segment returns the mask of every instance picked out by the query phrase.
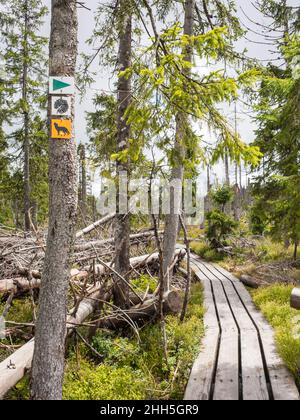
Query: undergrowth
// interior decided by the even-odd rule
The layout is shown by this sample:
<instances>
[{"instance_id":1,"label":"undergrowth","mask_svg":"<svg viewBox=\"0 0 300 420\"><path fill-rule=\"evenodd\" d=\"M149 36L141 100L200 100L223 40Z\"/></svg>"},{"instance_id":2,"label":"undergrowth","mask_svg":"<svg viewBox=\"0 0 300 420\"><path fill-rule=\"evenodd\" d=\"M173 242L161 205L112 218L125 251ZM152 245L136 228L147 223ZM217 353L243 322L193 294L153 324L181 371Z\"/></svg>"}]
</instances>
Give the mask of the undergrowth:
<instances>
[{"instance_id":1,"label":"undergrowth","mask_svg":"<svg viewBox=\"0 0 300 420\"><path fill-rule=\"evenodd\" d=\"M8 328L12 326L9 323L10 320L16 323L30 323L33 321L32 308L32 304L29 298L25 298L23 299L16 299L14 300L6 318L6 323L7 321L6 327ZM14 351L14 349L5 348L6 345L9 346L12 344L11 340L8 338L0 341L1 344L0 349L0 362L10 356ZM26 339L12 337L14 338L12 340L14 345L21 345L25 343ZM5 303L0 301L0 314L2 314L5 307Z\"/></svg>"},{"instance_id":2,"label":"undergrowth","mask_svg":"<svg viewBox=\"0 0 300 420\"><path fill-rule=\"evenodd\" d=\"M166 322L168 357L166 362L163 351L160 324L147 325L140 333L140 338L134 337L121 337L117 335L99 331L93 340L93 346L104 358L101 364L96 365L91 353L81 345L77 351L73 351L68 360L64 388L64 399L74 400L108 400L115 399L119 400L164 399L182 399L189 376L190 369L199 351L200 342L204 331L203 326L202 286L198 284L193 286L191 300L185 321L181 323L177 316L167 316Z\"/></svg>"},{"instance_id":3,"label":"undergrowth","mask_svg":"<svg viewBox=\"0 0 300 420\"><path fill-rule=\"evenodd\" d=\"M263 313L266 318L274 328L276 333L276 341L279 353L290 370L294 374L299 386L300 384L300 326L299 311L295 310L290 307L290 298L293 287L279 284L266 287L251 292L255 303Z\"/></svg>"},{"instance_id":4,"label":"undergrowth","mask_svg":"<svg viewBox=\"0 0 300 420\"><path fill-rule=\"evenodd\" d=\"M92 345L102 357L101 361L83 342L74 343L70 346L67 359L64 386L64 400L147 400L156 399L160 400L177 399L182 399L193 363L199 352L201 339L204 333L203 320L204 313L203 302L203 293L201 284L194 284L192 287L190 303L185 321L180 323L178 316L166 316L167 343L168 357L166 362L163 350L161 328L159 323L148 325L140 331L139 338L128 331L126 336L121 336L114 332L100 331L93 338ZM29 399L29 378L25 377L5 398L11 400ZM154 287L155 281L146 276L135 283L135 288L143 290L150 283L150 288ZM88 331L81 328L81 334L87 335Z\"/></svg>"}]
</instances>

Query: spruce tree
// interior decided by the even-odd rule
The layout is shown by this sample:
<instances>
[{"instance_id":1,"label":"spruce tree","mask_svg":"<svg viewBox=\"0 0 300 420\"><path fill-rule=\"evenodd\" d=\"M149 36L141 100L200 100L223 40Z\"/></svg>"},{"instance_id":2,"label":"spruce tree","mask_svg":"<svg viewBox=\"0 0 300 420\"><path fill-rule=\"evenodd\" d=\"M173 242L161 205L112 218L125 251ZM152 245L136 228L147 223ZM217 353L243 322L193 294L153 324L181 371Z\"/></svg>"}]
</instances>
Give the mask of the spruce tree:
<instances>
[{"instance_id":1,"label":"spruce tree","mask_svg":"<svg viewBox=\"0 0 300 420\"><path fill-rule=\"evenodd\" d=\"M48 195L43 193L45 178L47 172L46 141L46 126L43 122L46 117L47 62L45 53L46 39L39 34L47 11L41 0L12 0L8 2L0 0L1 9L2 41L4 52L3 56L8 87L7 94L11 127L9 134L10 141L9 145L11 152L20 158L13 161L13 170L18 172L22 171L24 222L24 227L27 232L31 229L30 210L38 205L35 201L40 194L44 197ZM45 171L35 172L33 161L38 156L42 156L46 164L40 167ZM41 191L37 194L34 190L40 185L42 185Z\"/></svg>"}]
</instances>

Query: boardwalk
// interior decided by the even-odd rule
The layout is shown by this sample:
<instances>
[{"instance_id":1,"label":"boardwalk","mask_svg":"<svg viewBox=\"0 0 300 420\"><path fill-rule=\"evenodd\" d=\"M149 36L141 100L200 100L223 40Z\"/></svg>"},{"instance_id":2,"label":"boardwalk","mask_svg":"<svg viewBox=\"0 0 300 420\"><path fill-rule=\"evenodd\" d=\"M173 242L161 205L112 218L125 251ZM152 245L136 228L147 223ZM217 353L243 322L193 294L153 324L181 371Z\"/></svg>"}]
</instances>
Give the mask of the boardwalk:
<instances>
[{"instance_id":1,"label":"boardwalk","mask_svg":"<svg viewBox=\"0 0 300 420\"><path fill-rule=\"evenodd\" d=\"M201 354L195 362L185 396L185 400L299 400L299 394L292 376L284 365L276 351L273 331L260 312L256 309L248 292L242 284L231 274L217 265L205 263L195 256L192 256L192 268L195 274L204 286L206 312L205 319L206 334L202 346Z\"/></svg>"}]
</instances>

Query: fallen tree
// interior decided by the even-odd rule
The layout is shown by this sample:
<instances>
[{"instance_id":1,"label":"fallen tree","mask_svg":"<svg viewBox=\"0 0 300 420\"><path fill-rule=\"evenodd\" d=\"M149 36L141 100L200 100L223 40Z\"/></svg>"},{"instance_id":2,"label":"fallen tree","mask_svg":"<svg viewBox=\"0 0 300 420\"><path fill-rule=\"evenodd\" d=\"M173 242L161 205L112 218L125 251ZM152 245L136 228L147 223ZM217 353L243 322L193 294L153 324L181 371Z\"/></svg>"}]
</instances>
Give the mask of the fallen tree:
<instances>
[{"instance_id":1,"label":"fallen tree","mask_svg":"<svg viewBox=\"0 0 300 420\"><path fill-rule=\"evenodd\" d=\"M112 237L111 239L101 240L95 240L93 241L75 245L75 251L85 251L90 250L94 248L98 248L110 245L114 245L115 240ZM154 232L152 231L148 231L142 233L130 235L130 240L132 241L141 240L148 240L155 237ZM161 235L164 232L160 232Z\"/></svg>"},{"instance_id":2,"label":"fallen tree","mask_svg":"<svg viewBox=\"0 0 300 420\"><path fill-rule=\"evenodd\" d=\"M85 235L89 234L90 233L94 230L101 226L102 226L114 219L115 215L115 213L113 214L107 215L107 216L94 223L87 227L76 233L76 239L78 239Z\"/></svg>"},{"instance_id":3,"label":"fallen tree","mask_svg":"<svg viewBox=\"0 0 300 420\"><path fill-rule=\"evenodd\" d=\"M8 279L0 280L0 294L11 293L15 293L15 294L19 292L29 291L31 289L35 289L40 288L41 282L41 280L37 279L32 279L30 282L28 279L24 278L14 278L12 279Z\"/></svg>"},{"instance_id":4,"label":"fallen tree","mask_svg":"<svg viewBox=\"0 0 300 420\"><path fill-rule=\"evenodd\" d=\"M240 281L246 286L254 289L258 289L260 286L260 284L258 280L248 275L243 275L240 277Z\"/></svg>"},{"instance_id":5,"label":"fallen tree","mask_svg":"<svg viewBox=\"0 0 300 420\"><path fill-rule=\"evenodd\" d=\"M159 296L154 296L151 298L146 300L143 304L139 304L127 310L118 311L102 320L98 324L98 328L111 329L121 329L125 327L129 320L134 323L139 324L146 321L154 318L159 315ZM175 290L170 290L164 294L163 299L163 308L164 314L176 314L180 312L182 308L182 300L181 296L179 292Z\"/></svg>"}]
</instances>

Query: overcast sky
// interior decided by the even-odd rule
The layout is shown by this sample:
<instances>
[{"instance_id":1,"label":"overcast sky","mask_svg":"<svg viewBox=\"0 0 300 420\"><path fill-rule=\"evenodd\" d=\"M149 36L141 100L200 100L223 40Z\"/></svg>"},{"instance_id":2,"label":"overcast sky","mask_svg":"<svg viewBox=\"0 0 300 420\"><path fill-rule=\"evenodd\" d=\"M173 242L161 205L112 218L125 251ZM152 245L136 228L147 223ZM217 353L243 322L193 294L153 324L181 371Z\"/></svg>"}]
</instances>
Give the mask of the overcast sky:
<instances>
[{"instance_id":1,"label":"overcast sky","mask_svg":"<svg viewBox=\"0 0 300 420\"><path fill-rule=\"evenodd\" d=\"M248 56L263 60L267 60L276 58L276 53L270 53L268 45L254 43L257 41L263 41L263 39L259 34L261 31L260 26L256 26L250 21L254 21L263 24L267 23L264 18L253 6L251 0L237 0L239 17L244 25L258 32L258 35L250 31L247 35L248 40L244 39L237 44L240 51L248 49ZM98 75L96 81L81 102L77 101L76 122L76 136L79 141L85 142L87 139L85 113L93 110L92 99L96 92L101 90L110 91L109 77L112 75L109 72L95 66L92 70L96 70ZM92 10L79 9L79 51L87 53L89 48L86 44L86 40L91 36L94 24L94 13L99 3L98 0L85 0L86 6ZM239 102L238 109L238 120L239 130L244 140L248 142L253 141L255 125L251 121L248 115L249 110ZM43 34L49 36L50 26L50 13L43 29ZM223 176L221 167L216 167L216 172L218 172L218 177L222 180ZM294 6L299 6L299 0L289 0L289 5ZM234 117L233 109L228 109L228 115L232 120ZM51 0L44 0L44 3L50 8Z\"/></svg>"}]
</instances>

